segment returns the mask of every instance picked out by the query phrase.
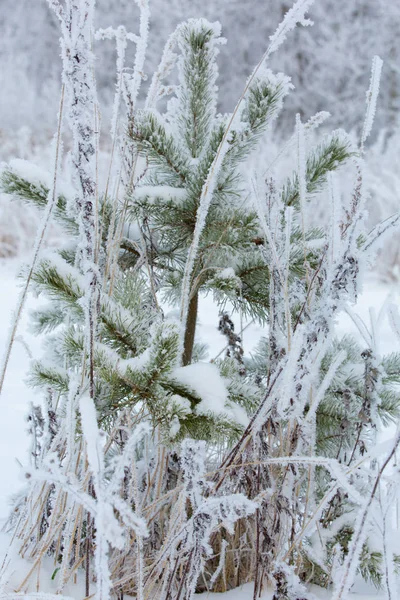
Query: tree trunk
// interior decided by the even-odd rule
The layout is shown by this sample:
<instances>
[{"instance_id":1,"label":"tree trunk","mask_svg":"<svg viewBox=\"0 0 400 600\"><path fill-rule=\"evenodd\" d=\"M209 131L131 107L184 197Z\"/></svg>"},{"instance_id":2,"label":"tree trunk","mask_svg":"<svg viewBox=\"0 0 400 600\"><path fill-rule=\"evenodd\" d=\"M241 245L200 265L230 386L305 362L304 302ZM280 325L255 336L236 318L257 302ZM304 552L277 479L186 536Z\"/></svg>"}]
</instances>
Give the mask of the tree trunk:
<instances>
[{"instance_id":1,"label":"tree trunk","mask_svg":"<svg viewBox=\"0 0 400 600\"><path fill-rule=\"evenodd\" d=\"M198 308L198 292L196 292L191 299L189 305L186 326L184 340L184 349L183 354L182 361L183 367L191 363L194 343Z\"/></svg>"}]
</instances>

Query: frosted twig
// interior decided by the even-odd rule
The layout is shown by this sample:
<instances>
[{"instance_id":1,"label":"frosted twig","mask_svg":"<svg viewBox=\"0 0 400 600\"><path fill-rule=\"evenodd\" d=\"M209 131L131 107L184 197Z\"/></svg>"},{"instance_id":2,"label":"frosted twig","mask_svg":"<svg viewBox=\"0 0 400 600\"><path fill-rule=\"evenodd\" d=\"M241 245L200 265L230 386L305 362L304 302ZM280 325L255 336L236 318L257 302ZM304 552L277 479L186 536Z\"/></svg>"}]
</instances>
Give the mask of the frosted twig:
<instances>
[{"instance_id":1,"label":"frosted twig","mask_svg":"<svg viewBox=\"0 0 400 600\"><path fill-rule=\"evenodd\" d=\"M317 409L320 403L323 399L338 369L345 360L346 358L346 353L343 349L343 351L339 352L330 366L318 390L316 395L313 399L312 404L305 418L305 423L311 420L315 417Z\"/></svg>"},{"instance_id":2,"label":"frosted twig","mask_svg":"<svg viewBox=\"0 0 400 600\"><path fill-rule=\"evenodd\" d=\"M398 429L395 440L391 449L386 457L375 478L373 486L366 499L363 506L358 515L354 528L354 532L349 547L348 553L344 561L342 578L332 596L332 600L345 600L353 583L358 560L360 555L365 537L365 532L366 526L369 521L369 515L376 493L385 470L393 458L400 443L400 429Z\"/></svg>"},{"instance_id":3,"label":"frosted twig","mask_svg":"<svg viewBox=\"0 0 400 600\"><path fill-rule=\"evenodd\" d=\"M390 325L398 340L399 343L400 341L400 317L399 310L397 305L391 304L388 309L388 314Z\"/></svg>"},{"instance_id":4,"label":"frosted twig","mask_svg":"<svg viewBox=\"0 0 400 600\"><path fill-rule=\"evenodd\" d=\"M287 13L275 32L270 38L270 45L265 56L268 57L273 53L277 51L280 46L284 43L289 32L291 31L299 24L306 26L312 25L314 23L305 17L306 14L314 2L314 0L298 0Z\"/></svg>"},{"instance_id":5,"label":"frosted twig","mask_svg":"<svg viewBox=\"0 0 400 600\"><path fill-rule=\"evenodd\" d=\"M173 51L177 41L177 37L178 29L172 34L171 34L164 48L163 54L159 66L153 75L146 99L145 109L155 109L156 103L169 91L162 88L161 81L170 73L174 66L177 58L177 56Z\"/></svg>"},{"instance_id":6,"label":"frosted twig","mask_svg":"<svg viewBox=\"0 0 400 600\"><path fill-rule=\"evenodd\" d=\"M371 342L371 337L367 327L365 323L359 315L353 311L350 307L346 307L345 311L350 318L351 318L369 348Z\"/></svg>"},{"instance_id":7,"label":"frosted twig","mask_svg":"<svg viewBox=\"0 0 400 600\"><path fill-rule=\"evenodd\" d=\"M365 119L361 139L361 154L364 154L364 145L371 132L376 111L377 101L379 91L380 81L383 63L382 59L378 55L373 58L371 73L370 86L366 95L367 97L367 106Z\"/></svg>"},{"instance_id":8,"label":"frosted twig","mask_svg":"<svg viewBox=\"0 0 400 600\"><path fill-rule=\"evenodd\" d=\"M304 125L305 132L308 133L318 128L322 124L330 117L330 112L322 111L317 113L308 120ZM294 133L289 139L272 161L270 162L268 166L263 173L264 177L269 173L272 168L278 161L296 142L296 133Z\"/></svg>"},{"instance_id":9,"label":"frosted twig","mask_svg":"<svg viewBox=\"0 0 400 600\"><path fill-rule=\"evenodd\" d=\"M363 247L364 251L368 251L374 247L378 246L383 244L386 235L391 229L400 225L400 212L397 212L378 224L369 232L364 242Z\"/></svg>"}]
</instances>

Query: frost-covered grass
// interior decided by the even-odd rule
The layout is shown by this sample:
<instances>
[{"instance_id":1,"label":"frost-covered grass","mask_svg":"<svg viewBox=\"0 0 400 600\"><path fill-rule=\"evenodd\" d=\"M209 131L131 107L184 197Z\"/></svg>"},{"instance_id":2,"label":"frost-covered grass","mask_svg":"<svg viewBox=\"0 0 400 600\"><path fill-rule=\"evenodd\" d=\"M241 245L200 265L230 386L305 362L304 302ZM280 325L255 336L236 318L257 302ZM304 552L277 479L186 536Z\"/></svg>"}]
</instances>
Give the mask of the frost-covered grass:
<instances>
[{"instance_id":1,"label":"frost-covered grass","mask_svg":"<svg viewBox=\"0 0 400 600\"><path fill-rule=\"evenodd\" d=\"M13 349L2 398L4 410L0 425L0 479L3 483L0 495L0 518L3 522L8 518L10 509L10 500L24 485L24 474L28 463L29 440L26 417L31 402L38 402L39 398L24 382L29 365L29 352L38 354L41 340L29 334L27 330L29 310L35 308L40 301L30 297L21 325L20 336ZM3 345L8 331L10 319L19 291L17 276L21 265L20 260L1 260L0 265L1 299L0 304L0 344ZM210 296L201 298L200 306L198 340L208 344L210 357L217 355L225 345L225 339L218 330L218 308ZM381 307L390 295L392 301L396 302L400 300L400 291L397 285L383 285L372 274L365 283L363 292L356 306L355 313L368 322L371 307ZM57 589L51 578L55 568L53 560L49 558L44 561L40 574L40 588L43 593L54 593ZM396 349L397 343L393 335L389 322L385 319L380 329L379 341L381 353L388 353ZM239 589L223 594L212 594L200 596L216 600L223 598L227 600L252 600L252 585L248 584ZM362 600L374 600L385 595L367 586L358 578L351 598ZM255 347L263 333L263 328L252 325L244 331L244 346L247 354ZM17 585L21 583L21 574L28 574L31 564L14 557L11 570L10 581ZM357 332L353 322L346 314L340 314L336 330L339 335ZM68 585L63 594L76 598L84 595L84 576L80 575L77 585ZM1 537L0 554L7 552L10 536L3 534ZM329 591L313 589L316 596L322 600L329 600L331 596ZM272 593L267 591L262 598L270 600ZM35 593L34 580L28 589ZM11 592L12 586L7 588L7 593Z\"/></svg>"}]
</instances>

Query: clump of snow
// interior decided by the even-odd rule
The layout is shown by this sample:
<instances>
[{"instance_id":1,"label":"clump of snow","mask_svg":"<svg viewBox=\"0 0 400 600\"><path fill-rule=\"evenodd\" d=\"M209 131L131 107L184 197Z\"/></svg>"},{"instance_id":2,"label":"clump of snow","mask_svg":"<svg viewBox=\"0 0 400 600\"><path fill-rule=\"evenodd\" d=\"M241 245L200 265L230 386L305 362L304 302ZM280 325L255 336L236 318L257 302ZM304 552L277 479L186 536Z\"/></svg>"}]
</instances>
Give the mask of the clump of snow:
<instances>
[{"instance_id":1,"label":"clump of snow","mask_svg":"<svg viewBox=\"0 0 400 600\"><path fill-rule=\"evenodd\" d=\"M151 349L147 348L146 350L137 356L132 358L119 361L119 367L121 371L126 371L128 368L132 370L139 370L145 368L149 361L151 357Z\"/></svg>"},{"instance_id":2,"label":"clump of snow","mask_svg":"<svg viewBox=\"0 0 400 600\"><path fill-rule=\"evenodd\" d=\"M197 413L204 414L211 412L215 414L225 414L225 405L228 400L228 391L224 381L222 378L216 365L209 363L200 362L182 367L178 367L173 370L172 375L178 382L191 389L197 395L201 398L201 402L197 406Z\"/></svg>"},{"instance_id":3,"label":"clump of snow","mask_svg":"<svg viewBox=\"0 0 400 600\"><path fill-rule=\"evenodd\" d=\"M130 223L124 223L123 228L123 236L127 239L133 242L140 242L141 240L141 234L139 225L136 223L128 222Z\"/></svg>"},{"instance_id":4,"label":"clump of snow","mask_svg":"<svg viewBox=\"0 0 400 600\"><path fill-rule=\"evenodd\" d=\"M179 412L183 415L192 413L191 412L191 406L189 400L177 394L173 394L170 399L171 405L179 410Z\"/></svg>"},{"instance_id":5,"label":"clump of snow","mask_svg":"<svg viewBox=\"0 0 400 600\"><path fill-rule=\"evenodd\" d=\"M235 273L232 267L227 267L218 273L218 278L223 279L232 279L236 277Z\"/></svg>"},{"instance_id":6,"label":"clump of snow","mask_svg":"<svg viewBox=\"0 0 400 600\"><path fill-rule=\"evenodd\" d=\"M174 200L182 200L186 198L187 192L185 188L179 188L171 186L163 185L156 186L152 186L142 185L144 186L137 187L135 191L135 199L146 199L148 200L161 199L165 201Z\"/></svg>"},{"instance_id":7,"label":"clump of snow","mask_svg":"<svg viewBox=\"0 0 400 600\"><path fill-rule=\"evenodd\" d=\"M216 365L211 363L199 362L182 367L175 368L172 372L172 377L177 381L193 391L202 400L196 406L196 412L201 415L213 414L220 417L227 418L244 426L248 424L248 418L243 408L229 401L229 394L226 382L222 377Z\"/></svg>"},{"instance_id":8,"label":"clump of snow","mask_svg":"<svg viewBox=\"0 0 400 600\"><path fill-rule=\"evenodd\" d=\"M239 277L235 273L234 269L231 267L227 267L217 272L214 278L214 281L218 282L225 282L234 287L239 288L241 285L241 281Z\"/></svg>"},{"instance_id":9,"label":"clump of snow","mask_svg":"<svg viewBox=\"0 0 400 600\"><path fill-rule=\"evenodd\" d=\"M176 436L179 432L181 427L179 419L176 415L172 418L170 425L170 427L169 432L170 430L170 436L172 439L176 437Z\"/></svg>"}]
</instances>

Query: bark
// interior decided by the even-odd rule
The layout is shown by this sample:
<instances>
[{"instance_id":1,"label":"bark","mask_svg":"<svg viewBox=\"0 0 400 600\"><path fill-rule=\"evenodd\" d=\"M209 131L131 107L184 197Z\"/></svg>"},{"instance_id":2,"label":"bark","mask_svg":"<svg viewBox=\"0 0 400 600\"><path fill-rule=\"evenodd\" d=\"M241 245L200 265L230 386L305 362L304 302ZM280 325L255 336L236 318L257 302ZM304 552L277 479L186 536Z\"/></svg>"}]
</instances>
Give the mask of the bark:
<instances>
[{"instance_id":1,"label":"bark","mask_svg":"<svg viewBox=\"0 0 400 600\"><path fill-rule=\"evenodd\" d=\"M198 292L196 292L191 299L189 305L185 334L184 339L184 349L183 354L182 361L183 367L191 363L194 344L197 319L198 307Z\"/></svg>"}]
</instances>

